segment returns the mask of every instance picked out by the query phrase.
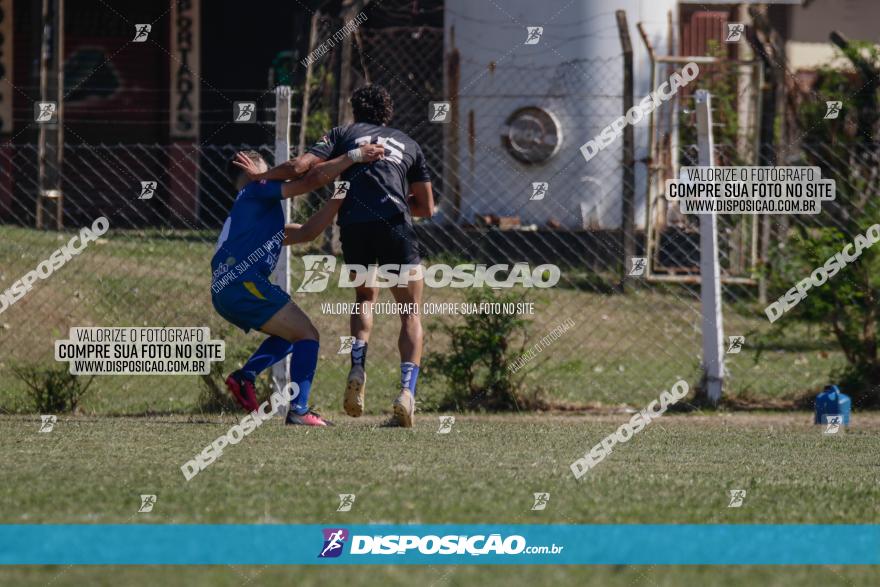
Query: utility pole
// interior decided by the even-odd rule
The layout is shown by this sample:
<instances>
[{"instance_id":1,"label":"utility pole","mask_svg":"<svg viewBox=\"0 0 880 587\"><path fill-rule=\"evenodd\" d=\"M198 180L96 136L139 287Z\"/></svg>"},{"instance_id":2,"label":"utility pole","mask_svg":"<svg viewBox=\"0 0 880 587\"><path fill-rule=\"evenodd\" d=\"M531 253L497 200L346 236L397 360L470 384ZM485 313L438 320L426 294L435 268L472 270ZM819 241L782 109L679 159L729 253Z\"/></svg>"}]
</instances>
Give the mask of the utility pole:
<instances>
[{"instance_id":1,"label":"utility pole","mask_svg":"<svg viewBox=\"0 0 880 587\"><path fill-rule=\"evenodd\" d=\"M40 102L54 104L54 117L52 121L37 121L39 125L38 144L38 189L35 219L37 229L43 228L43 208L49 202L55 202L55 226L57 231L63 229L63 193L61 187L61 170L63 158L63 62L63 44L64 0L42 0L41 20L42 24L42 32L39 76Z\"/></svg>"},{"instance_id":2,"label":"utility pole","mask_svg":"<svg viewBox=\"0 0 880 587\"><path fill-rule=\"evenodd\" d=\"M632 125L628 124L623 129L623 160L622 179L623 189L622 212L622 271L620 283L621 293L625 292L625 286L629 270L629 264L635 253L635 153L634 130ZM634 101L633 72L633 51L627 23L626 10L617 10L616 16L623 57L623 113L625 117L633 105Z\"/></svg>"}]
</instances>

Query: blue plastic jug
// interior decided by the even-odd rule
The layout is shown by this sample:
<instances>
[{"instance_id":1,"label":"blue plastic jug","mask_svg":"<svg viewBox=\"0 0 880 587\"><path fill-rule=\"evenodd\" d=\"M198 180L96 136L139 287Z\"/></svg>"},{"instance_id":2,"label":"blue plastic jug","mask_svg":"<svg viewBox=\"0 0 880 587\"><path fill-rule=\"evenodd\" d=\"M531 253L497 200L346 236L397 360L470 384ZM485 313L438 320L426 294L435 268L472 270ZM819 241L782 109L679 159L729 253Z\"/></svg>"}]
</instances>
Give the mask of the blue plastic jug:
<instances>
[{"instance_id":1,"label":"blue plastic jug","mask_svg":"<svg viewBox=\"0 0 880 587\"><path fill-rule=\"evenodd\" d=\"M849 396L841 392L837 385L829 385L825 387L824 391L817 395L815 401L815 424L823 424L827 423L826 416L833 415L837 415L842 416L842 424L848 426L850 422L851 401Z\"/></svg>"}]
</instances>

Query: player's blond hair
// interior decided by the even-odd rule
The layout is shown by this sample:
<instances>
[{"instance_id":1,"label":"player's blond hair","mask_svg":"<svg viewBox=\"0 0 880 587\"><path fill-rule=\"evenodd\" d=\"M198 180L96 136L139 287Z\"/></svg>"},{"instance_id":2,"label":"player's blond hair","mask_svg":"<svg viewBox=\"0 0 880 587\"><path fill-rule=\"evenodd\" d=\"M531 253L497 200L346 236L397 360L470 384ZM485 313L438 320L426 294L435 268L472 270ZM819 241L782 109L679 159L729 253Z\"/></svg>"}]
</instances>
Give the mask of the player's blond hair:
<instances>
[{"instance_id":1,"label":"player's blond hair","mask_svg":"<svg viewBox=\"0 0 880 587\"><path fill-rule=\"evenodd\" d=\"M232 184L235 185L244 171L234 163L236 158L239 153L244 155L258 166L261 162L266 164L265 160L261 154L254 150L243 150L234 154L232 158L227 161L226 170L227 175Z\"/></svg>"}]
</instances>

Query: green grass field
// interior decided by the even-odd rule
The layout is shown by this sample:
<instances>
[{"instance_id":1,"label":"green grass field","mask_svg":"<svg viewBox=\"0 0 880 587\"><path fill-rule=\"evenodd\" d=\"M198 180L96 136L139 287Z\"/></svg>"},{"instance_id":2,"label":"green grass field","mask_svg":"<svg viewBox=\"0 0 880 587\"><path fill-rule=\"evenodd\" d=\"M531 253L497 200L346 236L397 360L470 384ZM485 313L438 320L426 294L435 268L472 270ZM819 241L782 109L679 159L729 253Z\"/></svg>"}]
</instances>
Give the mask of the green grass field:
<instances>
[{"instance_id":1,"label":"green grass field","mask_svg":"<svg viewBox=\"0 0 880 587\"><path fill-rule=\"evenodd\" d=\"M825 436L806 412L669 414L620 447L581 481L574 480L568 465L630 417L622 406L641 408L680 377L696 384L699 361L699 305L694 290L676 286L642 287L623 297L577 289L575 276L552 290L529 293L536 308L528 332L535 341L568 318L577 325L543 353L525 384L554 403L579 409L574 415L458 415L452 433L439 436L436 407L445 391L440 380L421 379L416 430L379 428L394 396L397 377L396 317L379 317L370 347L367 416L355 421L341 415L340 402L349 356L336 354L337 337L347 334L347 317L321 314L320 303L349 301L350 292L331 287L323 296L294 294L321 332L323 343L313 400L340 425L328 430L290 430L270 421L188 483L179 467L232 425L235 417L201 412L197 377L97 377L76 415L61 415L54 431L42 434L23 385L8 374L16 362L53 366L52 346L72 326L208 326L227 343L228 372L260 341L226 326L210 307L208 266L214 233L112 232L0 315L0 470L4 471L0 523L787 523L878 523L880 495L880 414L856 413L851 431ZM1 585L319 585L343 581L348 585L728 585L877 585L880 581L877 569L857 567L594 567L371 567L367 569L296 569L279 567L105 568L44 567L0 569ZM771 344L766 323L753 306L726 304L726 332L748 335L746 350L728 358L727 396L767 407L820 389L843 360L829 339L795 324ZM30 270L70 236L0 226L0 290ZM427 291L426 302L463 301L462 290ZM729 489L747 489L743 508L727 508ZM352 512L337 513L338 493L357 494ZM136 513L143 493L159 495L152 514ZM551 493L547 510L531 512L533 492ZM427 350L443 350L449 342L435 332L428 335ZM303 267L294 259L293 280L298 284ZM768 343L759 358L756 342Z\"/></svg>"},{"instance_id":2,"label":"green grass field","mask_svg":"<svg viewBox=\"0 0 880 587\"><path fill-rule=\"evenodd\" d=\"M273 420L224 453L222 458L187 483L178 467L233 424L232 417L60 418L52 433L38 433L39 418L18 416L0 417L0 467L5 472L1 523L782 523L880 523L879 415L858 415L851 430L828 436L810 423L810 414L667 415L624 444L579 482L574 480L568 465L628 418L624 413L599 416L458 416L451 433L439 436L437 415L419 415L415 430L378 428L380 418L346 419L330 430L286 429ZM548 568L511 569L441 568L305 571L272 568L142 569L0 569L0 580L13 584L100 584L101 573L122 585L148 585L160 580L172 584L219 585L260 584L317 584L335 576L353 585L411 584L413 579L439 585L499 584L708 585L871 585L880 579L875 569L735 568ZM158 495L153 513L136 514L142 492ZM533 492L550 492L550 503L545 511L530 511ZM357 494L352 512L336 512L339 492ZM727 508L729 489L746 489L747 495L742 508Z\"/></svg>"}]
</instances>

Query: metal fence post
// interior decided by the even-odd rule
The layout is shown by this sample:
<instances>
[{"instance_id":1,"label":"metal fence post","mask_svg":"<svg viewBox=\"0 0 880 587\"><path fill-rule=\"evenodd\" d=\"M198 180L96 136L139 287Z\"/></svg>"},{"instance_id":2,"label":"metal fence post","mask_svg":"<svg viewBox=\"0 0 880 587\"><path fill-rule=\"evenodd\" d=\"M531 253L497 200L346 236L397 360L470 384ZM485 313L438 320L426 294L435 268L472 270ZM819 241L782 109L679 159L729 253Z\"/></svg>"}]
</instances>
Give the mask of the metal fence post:
<instances>
[{"instance_id":1,"label":"metal fence post","mask_svg":"<svg viewBox=\"0 0 880 587\"><path fill-rule=\"evenodd\" d=\"M625 291L627 277L629 273L629 266L630 260L635 254L635 150L633 125L628 124L624 127L623 136L623 160L622 181L623 185L622 212L622 270L620 284L621 292ZM617 10L616 15L623 57L623 115L626 116L628 112L633 106L633 51L626 16L626 10Z\"/></svg>"},{"instance_id":2,"label":"metal fence post","mask_svg":"<svg viewBox=\"0 0 880 587\"><path fill-rule=\"evenodd\" d=\"M724 368L720 270L718 251L717 218L716 212L700 214L700 265L703 363L705 388L704 392L712 405L717 405L721 398ZM714 167L714 145L712 129L711 96L707 90L697 90L695 97L698 138L699 166Z\"/></svg>"},{"instance_id":3,"label":"metal fence post","mask_svg":"<svg viewBox=\"0 0 880 587\"><path fill-rule=\"evenodd\" d=\"M276 91L275 145L274 161L276 166L290 159L291 90L290 86L277 86ZM278 285L289 293L290 263L290 256L289 247L282 246L276 268L272 275L272 282ZM277 363L272 367L272 377L274 390L278 392L290 383L289 372L290 359L288 355L284 360ZM285 198L282 202L285 219L285 223L290 222L290 200Z\"/></svg>"}]
</instances>

